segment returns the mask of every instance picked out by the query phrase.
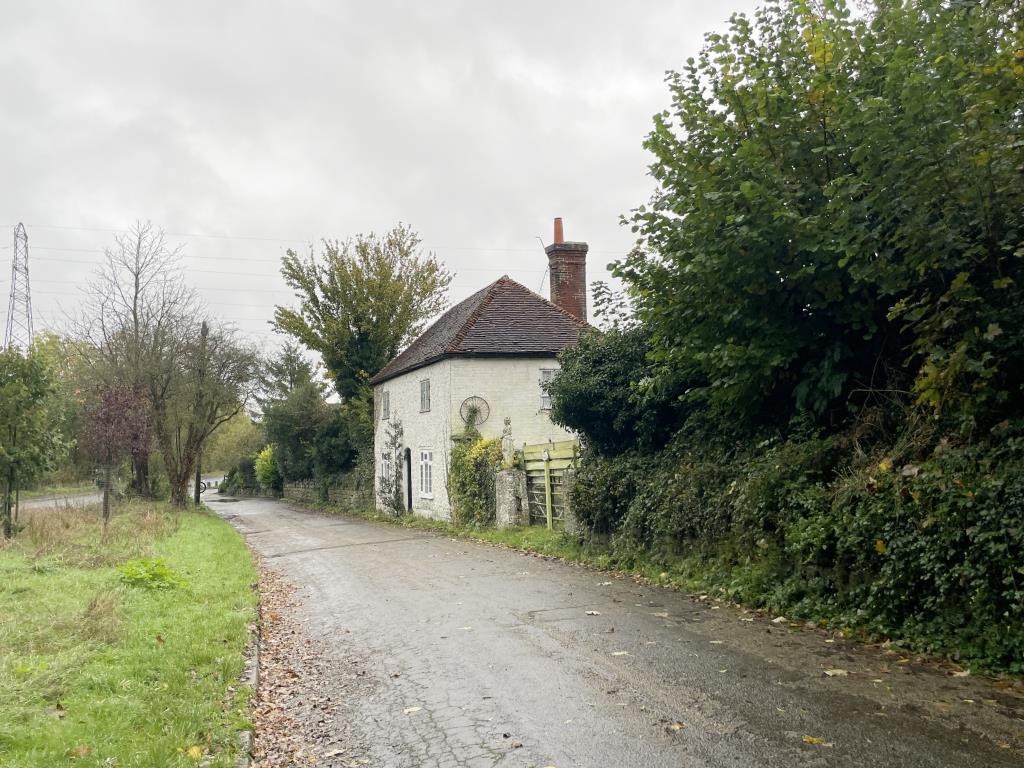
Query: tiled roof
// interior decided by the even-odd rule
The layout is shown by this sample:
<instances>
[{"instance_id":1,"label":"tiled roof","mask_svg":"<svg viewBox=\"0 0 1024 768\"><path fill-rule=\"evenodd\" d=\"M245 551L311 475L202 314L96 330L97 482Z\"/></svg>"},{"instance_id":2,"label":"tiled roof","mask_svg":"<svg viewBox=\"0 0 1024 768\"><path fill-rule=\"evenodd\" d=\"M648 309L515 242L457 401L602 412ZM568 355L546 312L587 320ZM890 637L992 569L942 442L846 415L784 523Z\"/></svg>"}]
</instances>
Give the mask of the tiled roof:
<instances>
[{"instance_id":1,"label":"tiled roof","mask_svg":"<svg viewBox=\"0 0 1024 768\"><path fill-rule=\"evenodd\" d=\"M510 278L506 275L461 302L446 312L404 351L392 360L370 380L373 385L447 357L466 356L554 356L563 349L576 343L580 333L586 324Z\"/></svg>"}]
</instances>

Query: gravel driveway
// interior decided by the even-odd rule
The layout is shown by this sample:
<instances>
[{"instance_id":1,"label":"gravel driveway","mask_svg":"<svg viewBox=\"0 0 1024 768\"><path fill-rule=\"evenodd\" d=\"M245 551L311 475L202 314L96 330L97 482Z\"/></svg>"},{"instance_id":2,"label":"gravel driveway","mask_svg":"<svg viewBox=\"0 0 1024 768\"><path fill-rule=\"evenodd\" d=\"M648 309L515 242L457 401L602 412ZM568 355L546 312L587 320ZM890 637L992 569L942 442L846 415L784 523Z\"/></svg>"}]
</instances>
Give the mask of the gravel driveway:
<instances>
[{"instance_id":1,"label":"gravel driveway","mask_svg":"<svg viewBox=\"0 0 1024 768\"><path fill-rule=\"evenodd\" d=\"M846 766L892 768L923 766L1020 766L1024 739L1024 702L1019 685L960 677L889 650L862 647L807 630L620 577L483 544L346 517L304 512L267 499L211 504L244 534L264 563L297 589L294 621L321 658L317 691L342 705L333 709L326 729L348 745L316 765L636 767L685 766Z\"/></svg>"}]
</instances>

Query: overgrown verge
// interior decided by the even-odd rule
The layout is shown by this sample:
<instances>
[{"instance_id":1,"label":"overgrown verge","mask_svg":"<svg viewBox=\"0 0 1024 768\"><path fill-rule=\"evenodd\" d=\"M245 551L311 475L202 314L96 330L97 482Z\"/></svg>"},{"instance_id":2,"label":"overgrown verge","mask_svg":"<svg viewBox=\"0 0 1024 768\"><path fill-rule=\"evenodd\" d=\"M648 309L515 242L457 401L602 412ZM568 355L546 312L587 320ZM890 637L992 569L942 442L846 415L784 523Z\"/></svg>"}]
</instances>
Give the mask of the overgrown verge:
<instances>
[{"instance_id":1,"label":"overgrown verge","mask_svg":"<svg viewBox=\"0 0 1024 768\"><path fill-rule=\"evenodd\" d=\"M237 732L245 721L250 691L237 689L250 627L255 616L254 567L239 534L213 515L197 512L172 513L165 504L128 504L113 517L106 540L101 540L99 514L91 508L28 513L26 528L0 552L0 764L14 768L43 765L142 766L233 765L239 754Z\"/></svg>"},{"instance_id":2,"label":"overgrown verge","mask_svg":"<svg viewBox=\"0 0 1024 768\"><path fill-rule=\"evenodd\" d=\"M946 439L930 440L927 427L908 425L900 440L863 451L852 431L829 435L799 430L773 441L730 443L683 430L664 451L651 455L629 452L613 457L589 456L578 473L573 495L577 515L590 531L591 542L606 542L609 555L619 568L641 563L663 569L670 578L703 590L714 589L727 598L833 628L854 629L866 635L900 639L924 652L948 655L983 669L1024 673L1024 423L1001 423L986 440L956 445Z\"/></svg>"}]
</instances>

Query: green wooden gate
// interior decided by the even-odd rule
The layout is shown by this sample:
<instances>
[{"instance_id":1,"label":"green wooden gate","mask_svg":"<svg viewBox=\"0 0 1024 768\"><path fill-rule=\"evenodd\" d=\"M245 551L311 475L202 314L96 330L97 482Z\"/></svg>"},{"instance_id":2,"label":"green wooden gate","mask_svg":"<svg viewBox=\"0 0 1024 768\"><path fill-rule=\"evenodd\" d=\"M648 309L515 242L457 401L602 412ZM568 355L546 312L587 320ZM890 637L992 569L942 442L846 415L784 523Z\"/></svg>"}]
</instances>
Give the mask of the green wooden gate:
<instances>
[{"instance_id":1,"label":"green wooden gate","mask_svg":"<svg viewBox=\"0 0 1024 768\"><path fill-rule=\"evenodd\" d=\"M574 440L524 445L523 453L525 464L529 525L545 525L549 528L561 527L563 523L566 494L564 479L565 470L576 466L579 450L579 446Z\"/></svg>"}]
</instances>

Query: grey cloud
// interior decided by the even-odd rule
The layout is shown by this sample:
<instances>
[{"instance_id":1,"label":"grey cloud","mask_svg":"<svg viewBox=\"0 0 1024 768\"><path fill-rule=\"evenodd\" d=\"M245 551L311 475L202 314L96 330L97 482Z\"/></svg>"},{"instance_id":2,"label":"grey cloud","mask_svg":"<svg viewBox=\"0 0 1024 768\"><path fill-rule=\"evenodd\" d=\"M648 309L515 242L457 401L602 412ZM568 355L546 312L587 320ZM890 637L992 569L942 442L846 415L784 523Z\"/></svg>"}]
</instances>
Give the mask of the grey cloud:
<instances>
[{"instance_id":1,"label":"grey cloud","mask_svg":"<svg viewBox=\"0 0 1024 768\"><path fill-rule=\"evenodd\" d=\"M536 290L546 264L536 236L549 239L551 217L565 216L568 237L591 242L590 276L599 279L607 262L629 250L633 237L617 220L651 193L642 143L653 114L669 104L662 74L697 52L703 31L721 27L731 11L751 9L751 0L717 4L660 1L629 4L603 1L562 3L116 2L22 3L8 9L0 34L0 168L0 225L24 220L29 226L35 301L43 325L57 323L57 306L74 307L77 287L113 236L108 232L40 226L122 228L136 218L151 219L186 244L190 273L214 311L267 342L272 304L289 300L276 271L284 248L408 222L455 272L454 301L505 271Z\"/></svg>"}]
</instances>

